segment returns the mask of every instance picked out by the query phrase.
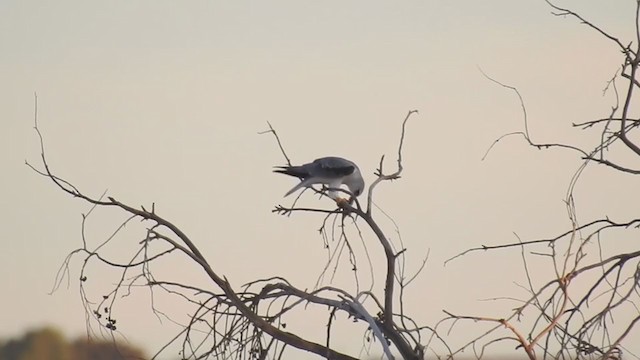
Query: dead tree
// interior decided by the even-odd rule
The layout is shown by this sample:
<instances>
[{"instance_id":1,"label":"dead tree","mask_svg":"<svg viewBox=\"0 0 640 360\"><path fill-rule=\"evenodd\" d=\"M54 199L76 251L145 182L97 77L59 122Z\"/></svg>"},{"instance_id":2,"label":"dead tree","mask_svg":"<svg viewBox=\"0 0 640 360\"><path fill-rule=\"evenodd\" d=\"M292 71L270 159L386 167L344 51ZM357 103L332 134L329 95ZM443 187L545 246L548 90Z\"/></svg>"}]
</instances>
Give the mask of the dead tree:
<instances>
[{"instance_id":1,"label":"dead tree","mask_svg":"<svg viewBox=\"0 0 640 360\"><path fill-rule=\"evenodd\" d=\"M356 256L352 251L345 228L349 226L368 226L377 238L373 251L383 251L386 261L384 265L386 274L383 287L364 290L343 289L328 285L318 286L311 290L301 289L284 278L269 275L240 286L234 286L223 270L209 262L198 246L198 239L193 239L177 226L157 212L154 205L137 207L105 194L99 197L92 197L53 171L46 156L43 135L38 127L36 98L35 130L40 141L41 153L41 166L27 164L36 172L52 182L58 189L89 204L91 208L82 218L82 245L70 253L63 263L56 280L58 284L70 271L69 264L72 258L80 257L83 264L78 275L81 295L90 328L97 327L102 332L115 332L121 322L133 319L116 319L113 309L123 295L131 295L144 289L153 295L162 292L183 300L188 318L170 320L182 326L172 341L159 349L154 357L165 355L170 345L178 343L181 347L180 356L184 359L244 358L261 359L282 358L285 348L294 348L330 359L356 359L356 356L336 351L331 344L332 327L339 313L346 314L351 321L364 323L363 335L381 349L386 358L422 359L429 339L438 338L431 328L418 326L403 310L403 291L416 277L405 274L404 249L395 250L390 239L376 221L372 209L373 197L377 186L383 182L400 178L402 171L402 150L407 122L417 111L410 111L403 120L397 156L397 170L391 174L383 171L384 156L380 161L376 179L369 189L365 205L357 201L331 209L307 208L278 206L272 211L277 214L289 215L299 212L312 212L319 215L324 227L329 222L341 224L336 246L347 246L351 262ZM310 306L328 309L327 323L317 325L326 328L326 337L323 343L311 341L287 329L282 317L296 311L297 316L305 316L305 309ZM128 218L105 240L98 244L88 241L85 235L85 224L95 208L115 208ZM172 281L161 278L152 270L155 263L161 260L170 261L179 257L185 258L200 269L208 281L207 286L197 286L187 280ZM86 290L86 284L92 280L88 265L94 263L120 273L120 280L113 286L104 286L99 295ZM104 255L115 236L126 236L133 243L140 242L136 250L128 255L129 261L121 262ZM142 234L133 235L124 227L135 220L141 221L144 226ZM159 317L168 317L152 302L150 306ZM268 131L274 135L287 161L287 156L274 129ZM329 262L341 260L339 256L330 258ZM316 189L320 196L325 196L322 189Z\"/></svg>"},{"instance_id":2,"label":"dead tree","mask_svg":"<svg viewBox=\"0 0 640 360\"><path fill-rule=\"evenodd\" d=\"M640 158L640 146L636 137L640 121L637 114L633 115L640 89L638 69L640 62L640 1L636 1L635 14L635 38L628 40L620 39L577 13L546 0L555 16L573 18L608 40L622 55L622 64L605 88L605 92L612 92L615 103L606 115L579 123L573 123L574 127L581 130L598 130L600 142L586 149L565 143L538 143L530 135L526 107L517 89L488 77L492 81L517 95L523 110L524 127L522 131L506 134L495 141L489 151L504 137L519 136L530 146L537 149L556 149L573 152L579 156L576 171L569 182L565 200L570 227L558 234L544 238L521 241L516 234L517 241L499 245L484 245L467 250L454 258L474 252L517 250L522 259L526 275L524 288L529 294L528 298L518 299L518 305L504 317L468 315L445 311L447 316L438 326L452 326L461 322L490 323L496 324L489 330L472 339L453 354L472 347L481 358L486 348L500 342L512 342L531 359L619 359L627 355L637 358L638 354L625 353L625 344L637 344L640 319L640 250L603 256L603 243L615 240L619 231L636 232L640 224L640 219L632 215L625 219L599 218L581 222L576 215L574 189L587 167L606 166L613 172L621 172L632 176L640 174L640 170L613 156L624 152ZM533 256L546 262L555 275L540 283L534 282L529 264Z\"/></svg>"}]
</instances>

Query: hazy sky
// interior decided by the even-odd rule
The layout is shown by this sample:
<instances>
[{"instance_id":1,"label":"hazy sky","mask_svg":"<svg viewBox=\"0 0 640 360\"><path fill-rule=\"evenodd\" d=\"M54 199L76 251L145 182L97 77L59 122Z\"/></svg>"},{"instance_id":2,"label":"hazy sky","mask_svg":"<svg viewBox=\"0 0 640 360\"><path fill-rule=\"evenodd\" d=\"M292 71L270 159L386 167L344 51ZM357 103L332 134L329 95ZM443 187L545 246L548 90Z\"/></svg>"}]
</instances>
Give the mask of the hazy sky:
<instances>
[{"instance_id":1,"label":"hazy sky","mask_svg":"<svg viewBox=\"0 0 640 360\"><path fill-rule=\"evenodd\" d=\"M570 177L579 164L579 158L570 152L533 150L514 138L501 142L484 162L480 157L500 134L522 129L521 108L514 94L486 80L478 68L520 90L526 102L532 135L541 141L563 141L579 145L593 144L599 134L572 130L571 123L607 116L613 100L601 93L623 58L614 46L573 19L553 17L544 1L294 1L56 1L4 0L0 4L0 158L4 181L0 191L4 246L0 254L3 294L0 310L0 337L7 337L46 323L57 326L70 335L84 334L85 322L77 288L78 260L72 264L71 285L49 295L57 269L69 251L81 245L80 220L88 205L64 194L23 165L25 160L38 164L39 149L33 126L33 92L38 94L40 124L53 170L93 197L108 189L109 195L133 205L150 204L190 235L217 270L237 286L255 277L285 276L300 288L312 288L327 258L317 232L322 217L307 213L284 218L270 213L275 204L291 204L281 198L294 181L270 172L284 161L272 137L258 134L270 122L277 129L294 163L326 155L339 155L357 161L370 184L381 154L395 157L400 123L409 109L421 111L408 124L403 179L378 187L377 202L399 225L412 270L430 250L428 266L408 296L407 306L419 322L432 325L442 317L441 309L476 315L505 316L514 304L481 302L477 300L500 296L525 297L515 283L525 281L518 250L469 255L444 267L442 261L470 247L515 241L514 232L524 239L549 237L570 228L563 200ZM632 179L595 166L587 171L576 190L579 220L585 222L607 215L625 222L637 207L625 202ZM176 328L166 322L160 324L149 310L146 294L124 301L121 318L119 330L131 341L151 351L170 338ZM562 1L627 42L633 41L633 1ZM97 244L115 229L122 215L102 210L89 220L90 243ZM119 238L110 255L119 256L141 239L134 234ZM113 278L95 268L94 295L110 287ZM194 276L189 267L169 266L157 272L177 278ZM628 238L609 242L605 250L611 254L634 245ZM382 264L381 252L370 233L364 233L375 262ZM471 326L455 331L451 340L461 342L479 330ZM330 206L327 200L304 199L308 206ZM340 342L343 350L359 349L358 343ZM380 217L389 235L395 236L392 224ZM378 276L374 290L382 291L382 277ZM324 316L316 329L323 335ZM337 282L350 284L348 274Z\"/></svg>"}]
</instances>

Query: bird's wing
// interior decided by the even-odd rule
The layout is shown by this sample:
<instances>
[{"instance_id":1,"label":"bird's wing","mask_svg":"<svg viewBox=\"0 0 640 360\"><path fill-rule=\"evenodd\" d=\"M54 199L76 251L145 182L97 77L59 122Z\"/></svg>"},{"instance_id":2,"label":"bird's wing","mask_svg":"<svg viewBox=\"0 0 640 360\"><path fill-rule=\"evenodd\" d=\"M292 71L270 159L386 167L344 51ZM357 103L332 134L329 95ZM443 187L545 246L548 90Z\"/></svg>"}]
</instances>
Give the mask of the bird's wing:
<instances>
[{"instance_id":1,"label":"bird's wing","mask_svg":"<svg viewBox=\"0 0 640 360\"><path fill-rule=\"evenodd\" d=\"M305 168L305 166L276 166L276 170L273 170L274 172L296 177L303 179L307 178L310 176L308 172Z\"/></svg>"},{"instance_id":2,"label":"bird's wing","mask_svg":"<svg viewBox=\"0 0 640 360\"><path fill-rule=\"evenodd\" d=\"M314 177L325 178L325 179L340 178L352 174L355 170L355 165L348 160L337 157L325 157L314 160L312 163L306 165L309 174Z\"/></svg>"}]
</instances>

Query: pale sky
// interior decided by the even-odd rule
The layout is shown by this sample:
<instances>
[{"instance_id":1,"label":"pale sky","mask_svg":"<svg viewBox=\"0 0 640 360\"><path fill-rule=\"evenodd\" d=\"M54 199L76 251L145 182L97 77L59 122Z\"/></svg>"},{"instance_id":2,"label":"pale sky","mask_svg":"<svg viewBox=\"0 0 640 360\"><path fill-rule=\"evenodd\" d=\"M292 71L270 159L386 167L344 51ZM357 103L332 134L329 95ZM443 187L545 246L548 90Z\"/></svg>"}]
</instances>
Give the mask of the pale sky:
<instances>
[{"instance_id":1,"label":"pale sky","mask_svg":"<svg viewBox=\"0 0 640 360\"><path fill-rule=\"evenodd\" d=\"M38 94L40 124L53 170L92 197L104 192L134 206L155 202L157 211L187 232L218 271L237 286L252 279L280 275L301 288L312 288L327 259L318 230L323 217L307 213L285 218L271 213L273 206L292 202L281 197L295 182L270 171L284 162L272 137L258 134L270 122L278 131L293 162L305 162L324 155L340 155L358 163L369 185L381 155L386 153L393 167L401 120L410 109L421 111L409 121L405 147L405 171L400 181L379 186L376 201L398 223L412 270L430 250L429 263L407 298L408 311L422 324L432 325L443 316L441 309L472 315L507 316L513 303L478 301L485 298L526 296L514 282L525 283L519 250L468 255L443 267L443 261L472 246L513 242L517 233L523 240L553 236L570 228L563 200L570 178L581 162L575 153L557 150L537 151L515 137L501 142L484 162L480 158L499 135L522 129L522 115L516 95L484 79L478 67L502 82L518 87L526 103L532 136L542 142L564 142L584 146L598 141L598 133L574 130L571 123L607 116L613 102L601 92L623 59L616 47L573 19L553 17L543 0L359 2L278 1L57 1L3 0L0 4L0 144L4 184L0 189L4 244L0 264L4 296L0 310L0 338L17 336L25 330L47 324L61 328L69 337L85 334L85 319L78 292L79 260L71 265L71 284L48 296L57 270L68 252L81 245L80 220L88 205L66 195L25 167L24 159L39 165L39 147L33 128L34 91ZM626 202L633 179L596 166L588 169L575 191L580 222L606 216L628 222L637 207ZM122 301L119 329L126 338L153 354L177 329L168 322L159 323L148 309L148 293ZM633 40L633 1L576 1L561 2L628 42ZM101 210L89 220L90 243L98 244L117 226L123 215ZM172 278L200 281L193 269L178 261L156 271ZM313 327L299 317L289 320L312 339L321 342L326 320L324 314ZM96 267L90 286L96 295L111 286L114 277ZM109 254L118 258L141 239L134 231L118 240ZM608 255L634 247L631 237L605 238ZM454 346L480 332L481 327L465 326L450 334ZM376 265L383 265L382 253L371 233L364 233ZM362 338L338 341L341 350L358 353ZM533 263L539 285L548 280L544 263ZM303 204L326 208L332 204L308 196ZM165 310L182 315L189 310L167 302ZM391 223L378 215L389 235L398 240ZM351 286L349 273L337 279L337 284ZM382 276L378 273L373 291L382 292Z\"/></svg>"}]
</instances>

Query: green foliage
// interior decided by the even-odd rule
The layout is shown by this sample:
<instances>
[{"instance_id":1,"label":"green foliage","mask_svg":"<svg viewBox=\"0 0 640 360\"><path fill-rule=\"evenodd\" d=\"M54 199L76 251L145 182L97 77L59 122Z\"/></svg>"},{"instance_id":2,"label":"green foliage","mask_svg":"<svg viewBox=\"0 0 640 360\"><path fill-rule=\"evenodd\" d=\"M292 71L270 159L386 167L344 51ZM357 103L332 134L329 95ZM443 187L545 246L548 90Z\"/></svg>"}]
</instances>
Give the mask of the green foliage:
<instances>
[{"instance_id":1,"label":"green foliage","mask_svg":"<svg viewBox=\"0 0 640 360\"><path fill-rule=\"evenodd\" d=\"M133 360L146 359L144 353L140 350L130 346L119 344L109 341L91 341L79 339L69 343L60 332L51 328L44 328L33 331L27 333L19 339L14 339L0 343L0 360Z\"/></svg>"}]
</instances>

